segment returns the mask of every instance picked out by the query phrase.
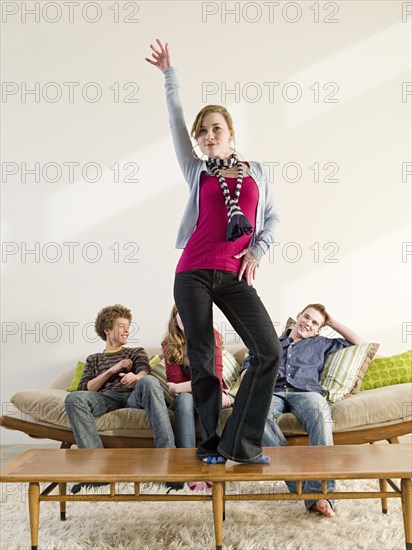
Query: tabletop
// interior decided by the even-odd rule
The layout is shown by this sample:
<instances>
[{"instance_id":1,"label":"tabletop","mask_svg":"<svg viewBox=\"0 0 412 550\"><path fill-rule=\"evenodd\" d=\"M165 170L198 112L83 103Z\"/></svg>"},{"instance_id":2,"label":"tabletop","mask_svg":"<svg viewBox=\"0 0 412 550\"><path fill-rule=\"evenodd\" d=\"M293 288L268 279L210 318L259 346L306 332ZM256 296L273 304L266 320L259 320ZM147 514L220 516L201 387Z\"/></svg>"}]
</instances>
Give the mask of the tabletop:
<instances>
[{"instance_id":1,"label":"tabletop","mask_svg":"<svg viewBox=\"0 0 412 550\"><path fill-rule=\"evenodd\" d=\"M320 447L301 446L279 447L266 447L263 452L271 458L271 464L247 464L239 465L229 462L225 464L209 465L195 458L195 449L160 449L156 448L134 449L127 448L115 449L35 449L27 451L4 466L0 471L0 482L39 482L103 481L124 482L189 481L195 479L201 481L250 481L322 479L363 479L408 478L412 477L412 446L408 444L376 444Z\"/></svg>"}]
</instances>

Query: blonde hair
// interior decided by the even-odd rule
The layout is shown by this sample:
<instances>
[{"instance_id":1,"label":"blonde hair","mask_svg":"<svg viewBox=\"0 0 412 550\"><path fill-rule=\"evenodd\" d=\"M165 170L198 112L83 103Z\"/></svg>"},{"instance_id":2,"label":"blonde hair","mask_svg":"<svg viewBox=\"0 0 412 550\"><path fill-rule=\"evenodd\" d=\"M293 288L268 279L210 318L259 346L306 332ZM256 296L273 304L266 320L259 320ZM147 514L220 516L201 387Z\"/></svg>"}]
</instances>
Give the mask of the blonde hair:
<instances>
[{"instance_id":1,"label":"blonde hair","mask_svg":"<svg viewBox=\"0 0 412 550\"><path fill-rule=\"evenodd\" d=\"M178 312L176 305L173 305L167 325L167 332L164 338L164 340L168 345L165 352L165 358L168 363L187 366L187 351L185 335L181 328L179 326L176 319ZM215 344L217 348L223 349L223 341L219 331L214 331L215 337Z\"/></svg>"},{"instance_id":2,"label":"blonde hair","mask_svg":"<svg viewBox=\"0 0 412 550\"><path fill-rule=\"evenodd\" d=\"M165 355L166 362L183 366L186 353L186 341L184 333L180 327L178 326L176 316L179 313L175 304L172 308L167 326L167 334L165 335L165 339L168 345Z\"/></svg>"},{"instance_id":3,"label":"blonde hair","mask_svg":"<svg viewBox=\"0 0 412 550\"><path fill-rule=\"evenodd\" d=\"M230 131L234 132L233 120L230 114L224 106L218 105L207 105L198 113L192 126L191 134L194 139L197 139L200 133L200 129L202 125L203 118L209 114L214 113L220 113L224 118L227 124Z\"/></svg>"}]
</instances>

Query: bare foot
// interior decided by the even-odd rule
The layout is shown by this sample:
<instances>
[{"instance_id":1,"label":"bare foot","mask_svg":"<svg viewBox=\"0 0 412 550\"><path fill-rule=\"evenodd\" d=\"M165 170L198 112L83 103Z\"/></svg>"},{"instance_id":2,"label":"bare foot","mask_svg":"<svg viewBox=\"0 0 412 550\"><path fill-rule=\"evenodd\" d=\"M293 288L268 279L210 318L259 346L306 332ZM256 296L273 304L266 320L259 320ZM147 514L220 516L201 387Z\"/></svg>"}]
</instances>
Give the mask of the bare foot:
<instances>
[{"instance_id":1,"label":"bare foot","mask_svg":"<svg viewBox=\"0 0 412 550\"><path fill-rule=\"evenodd\" d=\"M311 506L309 510L314 512L318 512L322 514L327 517L333 517L336 515L331 506L328 500L320 499L319 499Z\"/></svg>"}]
</instances>

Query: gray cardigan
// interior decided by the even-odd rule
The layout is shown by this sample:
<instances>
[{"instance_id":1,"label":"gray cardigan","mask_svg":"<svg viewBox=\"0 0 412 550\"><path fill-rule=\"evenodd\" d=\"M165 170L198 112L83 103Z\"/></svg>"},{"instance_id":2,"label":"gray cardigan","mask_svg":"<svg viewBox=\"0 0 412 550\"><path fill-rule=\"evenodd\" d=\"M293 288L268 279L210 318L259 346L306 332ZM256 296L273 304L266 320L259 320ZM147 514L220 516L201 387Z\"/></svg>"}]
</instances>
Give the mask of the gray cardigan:
<instances>
[{"instance_id":1,"label":"gray cardigan","mask_svg":"<svg viewBox=\"0 0 412 550\"><path fill-rule=\"evenodd\" d=\"M178 232L176 243L176 248L184 248L196 227L199 213L199 188L200 176L202 171L210 173L204 161L194 158L192 152L192 143L185 122L183 111L178 92L179 86L176 67L166 69L163 73L165 77L166 98L173 141L177 158L183 174L189 186L189 198ZM270 245L275 242L275 230L279 221L279 217L276 211L274 201L265 169L263 164L256 162L250 162L249 174L256 182L259 192L259 198L256 216L256 226L249 249L258 261L266 253Z\"/></svg>"}]
</instances>

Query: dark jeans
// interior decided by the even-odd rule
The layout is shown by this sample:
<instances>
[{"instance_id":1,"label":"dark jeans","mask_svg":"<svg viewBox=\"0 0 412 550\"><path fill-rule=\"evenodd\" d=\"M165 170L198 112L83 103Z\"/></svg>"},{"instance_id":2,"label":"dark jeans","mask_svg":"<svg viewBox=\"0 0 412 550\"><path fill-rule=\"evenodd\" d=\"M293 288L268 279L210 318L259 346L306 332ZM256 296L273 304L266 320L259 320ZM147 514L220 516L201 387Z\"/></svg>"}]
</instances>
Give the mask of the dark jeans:
<instances>
[{"instance_id":1,"label":"dark jeans","mask_svg":"<svg viewBox=\"0 0 412 550\"><path fill-rule=\"evenodd\" d=\"M262 438L282 351L271 320L255 289L247 284L245 279L238 281L236 273L216 270L193 270L176 274L174 289L175 302L184 326L191 371L193 397L204 435L203 440L196 453L198 458L220 455L241 462L251 462L262 454ZM250 365L237 393L232 413L228 419L220 439L217 433L221 404L221 387L215 372L215 341L213 331L213 302L223 312L250 352Z\"/></svg>"}]
</instances>

